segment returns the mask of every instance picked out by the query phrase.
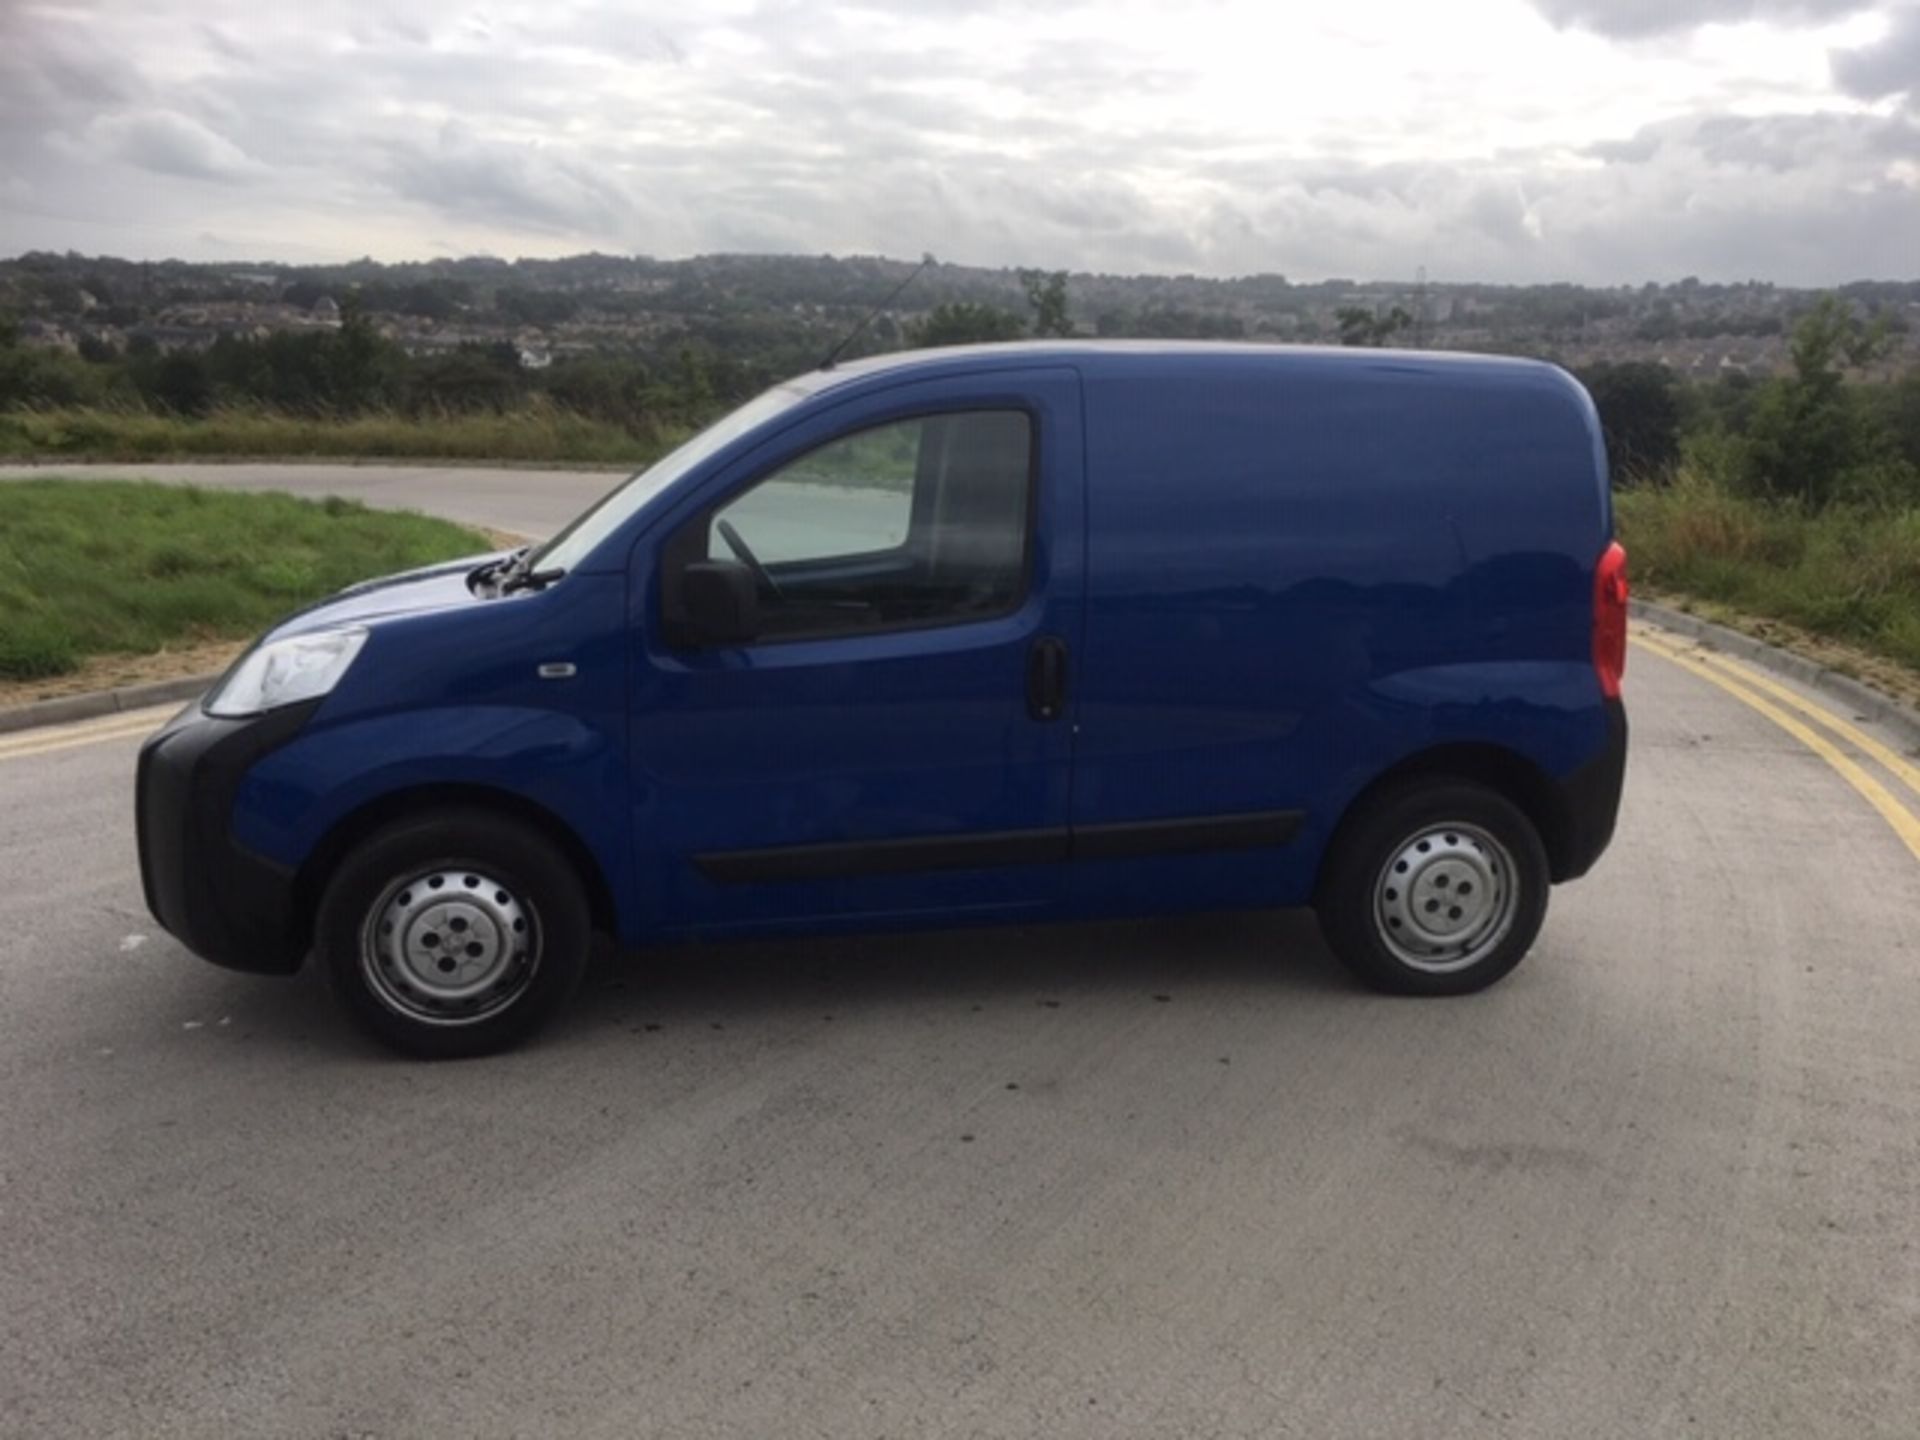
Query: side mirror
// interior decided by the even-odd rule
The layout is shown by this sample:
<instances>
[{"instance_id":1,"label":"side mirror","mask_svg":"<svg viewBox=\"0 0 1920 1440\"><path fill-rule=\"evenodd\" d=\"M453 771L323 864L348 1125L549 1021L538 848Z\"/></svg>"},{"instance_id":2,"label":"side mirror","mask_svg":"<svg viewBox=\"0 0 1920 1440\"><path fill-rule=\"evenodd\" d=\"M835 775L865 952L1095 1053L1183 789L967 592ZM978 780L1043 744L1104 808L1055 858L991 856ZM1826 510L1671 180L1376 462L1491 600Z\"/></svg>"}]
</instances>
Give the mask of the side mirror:
<instances>
[{"instance_id":1,"label":"side mirror","mask_svg":"<svg viewBox=\"0 0 1920 1440\"><path fill-rule=\"evenodd\" d=\"M760 627L758 587L749 567L734 560L705 560L688 563L678 576L682 636L689 642L700 645L735 645L748 643L758 636Z\"/></svg>"}]
</instances>

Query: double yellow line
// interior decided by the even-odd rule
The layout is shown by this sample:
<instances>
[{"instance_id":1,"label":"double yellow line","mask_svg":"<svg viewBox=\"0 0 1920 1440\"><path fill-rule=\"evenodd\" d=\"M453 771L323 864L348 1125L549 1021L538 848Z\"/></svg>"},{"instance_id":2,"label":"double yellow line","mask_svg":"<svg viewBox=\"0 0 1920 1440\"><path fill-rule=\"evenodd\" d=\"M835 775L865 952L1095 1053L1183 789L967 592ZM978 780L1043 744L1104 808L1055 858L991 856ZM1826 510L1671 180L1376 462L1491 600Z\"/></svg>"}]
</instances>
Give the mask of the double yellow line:
<instances>
[{"instance_id":1,"label":"double yellow line","mask_svg":"<svg viewBox=\"0 0 1920 1440\"><path fill-rule=\"evenodd\" d=\"M1916 859L1920 861L1920 819L1876 776L1828 736L1835 737L1877 763L1920 799L1920 767L1845 719L1754 670L1715 652L1684 648L1678 639L1635 631L1634 643L1709 682L1776 724L1819 756L1882 815Z\"/></svg>"},{"instance_id":2,"label":"double yellow line","mask_svg":"<svg viewBox=\"0 0 1920 1440\"><path fill-rule=\"evenodd\" d=\"M154 731L179 708L178 703L103 716L98 719L52 729L34 730L10 736L0 736L0 762L39 756L109 741L142 737Z\"/></svg>"}]
</instances>

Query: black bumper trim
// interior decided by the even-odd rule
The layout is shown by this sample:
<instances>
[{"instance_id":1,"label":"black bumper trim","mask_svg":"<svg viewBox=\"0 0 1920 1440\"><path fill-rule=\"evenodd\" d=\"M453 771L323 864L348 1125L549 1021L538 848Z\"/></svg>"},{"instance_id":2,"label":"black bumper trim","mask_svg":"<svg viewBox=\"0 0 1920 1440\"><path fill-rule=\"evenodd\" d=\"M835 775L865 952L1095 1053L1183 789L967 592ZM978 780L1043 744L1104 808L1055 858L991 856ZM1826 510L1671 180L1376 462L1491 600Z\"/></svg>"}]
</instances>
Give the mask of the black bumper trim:
<instances>
[{"instance_id":1,"label":"black bumper trim","mask_svg":"<svg viewBox=\"0 0 1920 1440\"><path fill-rule=\"evenodd\" d=\"M208 717L195 702L142 745L136 779L136 832L143 889L148 907L160 924L196 954L220 966L254 972L288 974L300 968L307 938L295 912L293 872L238 845L231 836L230 817L241 780L253 763L293 739L320 705L318 700L243 720Z\"/></svg>"},{"instance_id":2,"label":"black bumper trim","mask_svg":"<svg viewBox=\"0 0 1920 1440\"><path fill-rule=\"evenodd\" d=\"M1555 784L1562 822L1552 878L1556 882L1575 879L1587 873L1605 851L1613 837L1624 780L1628 748L1628 722L1623 702L1616 698L1606 702L1607 736L1602 752Z\"/></svg>"}]
</instances>

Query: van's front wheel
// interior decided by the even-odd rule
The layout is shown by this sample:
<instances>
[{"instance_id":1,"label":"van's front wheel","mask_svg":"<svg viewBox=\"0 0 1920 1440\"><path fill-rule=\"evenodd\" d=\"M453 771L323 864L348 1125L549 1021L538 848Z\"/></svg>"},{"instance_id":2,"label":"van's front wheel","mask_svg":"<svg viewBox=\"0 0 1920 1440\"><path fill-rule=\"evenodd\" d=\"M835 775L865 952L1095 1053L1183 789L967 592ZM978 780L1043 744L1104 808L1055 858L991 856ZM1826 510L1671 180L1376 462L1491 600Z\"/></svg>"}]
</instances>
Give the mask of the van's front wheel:
<instances>
[{"instance_id":1,"label":"van's front wheel","mask_svg":"<svg viewBox=\"0 0 1920 1440\"><path fill-rule=\"evenodd\" d=\"M434 1058L485 1054L519 1042L543 1024L574 990L585 969L591 938L589 910L581 882L566 858L535 830L482 811L443 811L395 824L373 835L345 858L327 887L316 921L316 947L335 991L352 1017L376 1037L411 1054Z\"/></svg>"},{"instance_id":2,"label":"van's front wheel","mask_svg":"<svg viewBox=\"0 0 1920 1440\"><path fill-rule=\"evenodd\" d=\"M1548 859L1538 831L1518 808L1498 793L1469 782L1429 778L1400 784L1367 799L1342 827L1326 865L1316 903L1322 929L1336 955L1367 984L1392 992L1431 995L1462 994L1486 987L1510 972L1529 950L1544 920L1550 883Z\"/></svg>"}]
</instances>

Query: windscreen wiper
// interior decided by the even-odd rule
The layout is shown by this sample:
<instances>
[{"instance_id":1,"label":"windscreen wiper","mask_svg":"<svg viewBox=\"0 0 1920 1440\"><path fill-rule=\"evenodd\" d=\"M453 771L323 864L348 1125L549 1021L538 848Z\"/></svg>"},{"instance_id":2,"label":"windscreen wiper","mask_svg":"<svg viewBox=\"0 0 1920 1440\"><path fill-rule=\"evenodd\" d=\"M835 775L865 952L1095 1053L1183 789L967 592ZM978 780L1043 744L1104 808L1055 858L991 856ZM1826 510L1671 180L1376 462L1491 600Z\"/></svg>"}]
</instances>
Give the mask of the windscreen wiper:
<instances>
[{"instance_id":1,"label":"windscreen wiper","mask_svg":"<svg viewBox=\"0 0 1920 1440\"><path fill-rule=\"evenodd\" d=\"M533 547L529 544L520 546L509 553L478 567L471 577L470 584L488 584L498 588L517 566L524 562Z\"/></svg>"},{"instance_id":2,"label":"windscreen wiper","mask_svg":"<svg viewBox=\"0 0 1920 1440\"><path fill-rule=\"evenodd\" d=\"M496 581L496 593L503 595L526 589L538 590L562 578L567 572L562 566L538 570L530 569L531 551L530 547L515 556Z\"/></svg>"},{"instance_id":3,"label":"windscreen wiper","mask_svg":"<svg viewBox=\"0 0 1920 1440\"><path fill-rule=\"evenodd\" d=\"M499 594L509 595L518 589L545 589L566 573L566 568L558 564L549 570L528 570L525 563L519 563L511 576L504 576L499 583Z\"/></svg>"}]
</instances>

